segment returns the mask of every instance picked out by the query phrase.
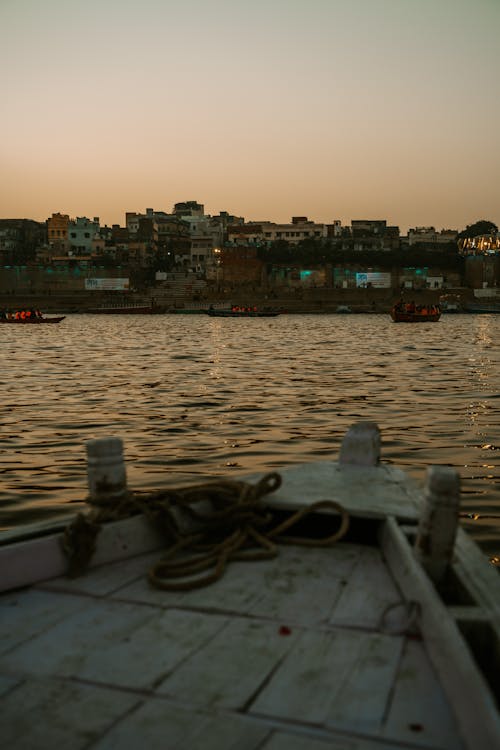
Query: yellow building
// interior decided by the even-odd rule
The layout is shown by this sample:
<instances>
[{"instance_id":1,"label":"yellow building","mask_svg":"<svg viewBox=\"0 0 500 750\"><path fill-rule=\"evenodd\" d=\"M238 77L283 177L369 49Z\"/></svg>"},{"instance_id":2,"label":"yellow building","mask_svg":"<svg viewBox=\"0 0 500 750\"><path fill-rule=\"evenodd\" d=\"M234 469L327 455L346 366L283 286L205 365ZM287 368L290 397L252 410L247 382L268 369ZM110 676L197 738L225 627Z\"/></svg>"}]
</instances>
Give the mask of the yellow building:
<instances>
[{"instance_id":1,"label":"yellow building","mask_svg":"<svg viewBox=\"0 0 500 750\"><path fill-rule=\"evenodd\" d=\"M51 217L47 221L48 244L55 250L62 250L66 251L68 246L68 238L69 216L58 213L53 213Z\"/></svg>"}]
</instances>

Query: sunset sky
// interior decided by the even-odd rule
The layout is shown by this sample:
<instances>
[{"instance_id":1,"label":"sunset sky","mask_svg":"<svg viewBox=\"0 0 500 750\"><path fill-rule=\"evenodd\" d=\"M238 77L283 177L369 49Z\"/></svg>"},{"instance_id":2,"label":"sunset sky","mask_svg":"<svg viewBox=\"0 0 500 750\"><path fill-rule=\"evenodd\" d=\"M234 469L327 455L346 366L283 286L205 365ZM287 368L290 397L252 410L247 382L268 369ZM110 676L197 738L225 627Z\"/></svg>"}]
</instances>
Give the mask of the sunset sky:
<instances>
[{"instance_id":1,"label":"sunset sky","mask_svg":"<svg viewBox=\"0 0 500 750\"><path fill-rule=\"evenodd\" d=\"M405 230L418 225L460 229L482 218L500 224L500 0L161 0L0 0L0 177L0 218L31 218L42 221L56 211L75 216L99 216L102 224L124 223L125 211L171 210L175 201L198 200L211 215L224 210L250 220L286 221L298 214L320 222L383 219Z\"/></svg>"}]
</instances>

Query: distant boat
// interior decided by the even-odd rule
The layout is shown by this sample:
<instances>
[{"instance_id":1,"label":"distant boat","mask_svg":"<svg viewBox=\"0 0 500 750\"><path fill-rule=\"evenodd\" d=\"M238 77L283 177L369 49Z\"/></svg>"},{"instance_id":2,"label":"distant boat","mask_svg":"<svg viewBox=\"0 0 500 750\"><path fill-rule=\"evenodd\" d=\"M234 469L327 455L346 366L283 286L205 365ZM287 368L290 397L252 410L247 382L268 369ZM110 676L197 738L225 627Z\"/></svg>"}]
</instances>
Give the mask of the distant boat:
<instances>
[{"instance_id":1,"label":"distant boat","mask_svg":"<svg viewBox=\"0 0 500 750\"><path fill-rule=\"evenodd\" d=\"M349 305L338 305L336 309L336 313L341 314L347 314L352 313L352 309Z\"/></svg>"},{"instance_id":2,"label":"distant boat","mask_svg":"<svg viewBox=\"0 0 500 750\"><path fill-rule=\"evenodd\" d=\"M500 304L496 303L478 303L480 304L472 303L467 303L465 306L465 312L477 314L500 314Z\"/></svg>"},{"instance_id":3,"label":"distant boat","mask_svg":"<svg viewBox=\"0 0 500 750\"><path fill-rule=\"evenodd\" d=\"M63 320L66 316L58 316L56 317L45 318L43 317L33 317L22 319L16 319L0 318L0 323L9 324L31 325L46 324L53 324L58 323Z\"/></svg>"},{"instance_id":4,"label":"distant boat","mask_svg":"<svg viewBox=\"0 0 500 750\"><path fill-rule=\"evenodd\" d=\"M232 317L236 318L261 317L276 317L283 312L279 310L259 310L255 308L236 307L223 309L216 309L212 307L206 311L209 316L214 317Z\"/></svg>"},{"instance_id":5,"label":"distant boat","mask_svg":"<svg viewBox=\"0 0 500 750\"><path fill-rule=\"evenodd\" d=\"M403 322L418 323L435 322L439 321L441 315L441 311L439 308L435 308L436 312L425 312L418 311L412 312L408 312L404 310L400 310L395 307L393 307L391 311L391 317L394 322Z\"/></svg>"},{"instance_id":6,"label":"distant boat","mask_svg":"<svg viewBox=\"0 0 500 750\"><path fill-rule=\"evenodd\" d=\"M93 314L153 314L153 306L150 304L112 304L107 304L97 307L88 309L87 312Z\"/></svg>"},{"instance_id":7,"label":"distant boat","mask_svg":"<svg viewBox=\"0 0 500 750\"><path fill-rule=\"evenodd\" d=\"M232 306L230 302L224 301L226 302L193 302L188 305L190 306L176 307L167 311L176 314L207 314L209 309L220 310L225 310L232 309Z\"/></svg>"}]
</instances>

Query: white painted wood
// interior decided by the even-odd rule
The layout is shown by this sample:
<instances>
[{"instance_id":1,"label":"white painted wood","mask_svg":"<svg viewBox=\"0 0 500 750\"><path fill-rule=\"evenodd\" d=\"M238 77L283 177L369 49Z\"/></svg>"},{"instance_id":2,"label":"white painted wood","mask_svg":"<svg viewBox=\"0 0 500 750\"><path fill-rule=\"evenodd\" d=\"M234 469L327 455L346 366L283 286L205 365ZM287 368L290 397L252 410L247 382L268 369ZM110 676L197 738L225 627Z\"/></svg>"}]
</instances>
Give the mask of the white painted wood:
<instances>
[{"instance_id":1,"label":"white painted wood","mask_svg":"<svg viewBox=\"0 0 500 750\"><path fill-rule=\"evenodd\" d=\"M280 731L273 734L266 743L262 746L262 750L401 750L403 746L390 744L382 740L381 741L365 739L359 737L328 733L323 733L321 737L312 738L311 733L307 734L294 734Z\"/></svg>"},{"instance_id":2,"label":"white painted wood","mask_svg":"<svg viewBox=\"0 0 500 750\"><path fill-rule=\"evenodd\" d=\"M113 597L122 601L143 602L162 607L182 607L207 611L238 614L274 619L288 625L310 625L328 622L336 602L344 587L342 582L349 577L362 549L359 545L338 544L326 550L285 545L279 546L277 558L262 561L234 562L228 564L224 577L210 586L186 592L166 592L145 585L141 578L117 590ZM97 570L92 572L84 579L75 579L90 582L98 574Z\"/></svg>"},{"instance_id":3,"label":"white painted wood","mask_svg":"<svg viewBox=\"0 0 500 750\"><path fill-rule=\"evenodd\" d=\"M33 590L10 593L0 598L0 654L4 654L15 647L44 632L66 617L85 608L88 602L80 597L72 596L66 596L62 597L53 593Z\"/></svg>"},{"instance_id":4,"label":"white painted wood","mask_svg":"<svg viewBox=\"0 0 500 750\"><path fill-rule=\"evenodd\" d=\"M430 659L454 713L465 747L472 749L496 747L500 746L500 717L494 699L484 678L478 669L455 623L437 594L429 578L418 563L406 538L393 518L388 518L382 533L382 544L384 553L391 571L407 598L418 601L421 609L420 627Z\"/></svg>"},{"instance_id":5,"label":"white painted wood","mask_svg":"<svg viewBox=\"0 0 500 750\"><path fill-rule=\"evenodd\" d=\"M8 670L15 670L22 674L53 675L83 679L98 683L137 689L149 689L171 671L195 649L214 636L224 625L225 619L216 615L208 617L197 613L179 612L174 610L160 611L144 606L136 606L115 602L96 601L89 604L79 616L68 618L37 638L4 656L3 663Z\"/></svg>"},{"instance_id":6,"label":"white painted wood","mask_svg":"<svg viewBox=\"0 0 500 750\"><path fill-rule=\"evenodd\" d=\"M62 534L56 534L0 547L0 592L29 585L65 574L68 566L67 560L62 550ZM90 562L90 567L101 565L108 562L124 559L158 548L163 544L159 534L142 515L103 525L97 537L97 549Z\"/></svg>"},{"instance_id":7,"label":"white painted wood","mask_svg":"<svg viewBox=\"0 0 500 750\"><path fill-rule=\"evenodd\" d=\"M150 567L160 556L160 550L105 565L90 568L85 575L74 578L63 576L46 581L37 584L37 588L47 591L56 591L77 594L86 594L96 596L106 596L116 592L120 598L119 591L134 582L139 582L142 589L146 588L147 571Z\"/></svg>"},{"instance_id":8,"label":"white painted wood","mask_svg":"<svg viewBox=\"0 0 500 750\"><path fill-rule=\"evenodd\" d=\"M266 680L277 664L292 647L298 636L298 632L282 635L277 624L248 619L235 618L200 650L196 652L157 688L157 692L184 701L188 701L205 708L221 707L241 710L259 688Z\"/></svg>"},{"instance_id":9,"label":"white painted wood","mask_svg":"<svg viewBox=\"0 0 500 750\"><path fill-rule=\"evenodd\" d=\"M415 547L415 555L432 580L437 584L441 581L452 559L455 540L458 525L460 498L460 478L457 471L449 467L434 466L428 469L426 488L424 495L424 505L419 523Z\"/></svg>"},{"instance_id":10,"label":"white painted wood","mask_svg":"<svg viewBox=\"0 0 500 750\"><path fill-rule=\"evenodd\" d=\"M11 676L4 675L0 674L0 698L9 692L15 687L20 684L21 680L18 678Z\"/></svg>"},{"instance_id":11,"label":"white painted wood","mask_svg":"<svg viewBox=\"0 0 500 750\"><path fill-rule=\"evenodd\" d=\"M446 750L458 750L463 747L456 722L444 693L428 660L423 643L415 640L407 640L398 672L387 718L382 731L383 736L403 745L412 743L426 747L437 747Z\"/></svg>"},{"instance_id":12,"label":"white painted wood","mask_svg":"<svg viewBox=\"0 0 500 750\"><path fill-rule=\"evenodd\" d=\"M341 728L368 734L377 734L381 729L385 716L403 646L403 638L379 634L365 635L361 641L354 661L348 677L336 692L335 699L330 706L325 726L331 728Z\"/></svg>"},{"instance_id":13,"label":"white painted wood","mask_svg":"<svg viewBox=\"0 0 500 750\"><path fill-rule=\"evenodd\" d=\"M374 466L378 464L380 460L380 448L381 442L380 435L380 431L376 423L372 422L359 422L350 427L344 437L341 446L339 460L340 464L349 464L359 466Z\"/></svg>"},{"instance_id":14,"label":"white painted wood","mask_svg":"<svg viewBox=\"0 0 500 750\"><path fill-rule=\"evenodd\" d=\"M141 701L139 697L123 691L113 691L102 688L51 679L27 681L3 697L1 705L0 730L1 747L19 750L44 750L50 748L67 748L78 750L86 748L96 740L122 716Z\"/></svg>"},{"instance_id":15,"label":"white painted wood","mask_svg":"<svg viewBox=\"0 0 500 750\"><path fill-rule=\"evenodd\" d=\"M279 556L258 570L260 574L257 584L258 594L248 612L254 615L274 619L288 625L314 625L327 623L338 599L344 589L343 581L349 578L360 554L359 545L342 545L337 544L325 550L295 546L279 546Z\"/></svg>"},{"instance_id":16,"label":"white painted wood","mask_svg":"<svg viewBox=\"0 0 500 750\"><path fill-rule=\"evenodd\" d=\"M89 495L93 504L106 505L126 496L128 492L127 487L126 472L123 451L123 443L121 439L116 437L108 437L86 441L87 459L87 468Z\"/></svg>"},{"instance_id":17,"label":"white painted wood","mask_svg":"<svg viewBox=\"0 0 500 750\"><path fill-rule=\"evenodd\" d=\"M299 717L302 722L328 726L332 728L374 727L381 723L387 703L402 644L402 638L337 629L325 632L305 631L284 660L268 684L262 690L250 708L252 714L278 717L285 720L293 720Z\"/></svg>"},{"instance_id":18,"label":"white painted wood","mask_svg":"<svg viewBox=\"0 0 500 750\"><path fill-rule=\"evenodd\" d=\"M415 521L419 518L422 499L422 491L415 481L408 477L400 470L387 465L371 466L357 466L332 462L318 462L287 467L280 471L283 480L280 488L266 497L266 502L272 507L292 510L325 499L333 499L340 503L351 515L369 518L385 518L389 513L402 520ZM258 479L256 475L250 479Z\"/></svg>"},{"instance_id":19,"label":"white painted wood","mask_svg":"<svg viewBox=\"0 0 500 750\"><path fill-rule=\"evenodd\" d=\"M248 720L243 717L228 714L220 715L206 715L178 705L172 705L166 700L151 699L147 701L139 708L110 730L97 744L92 746L92 750L165 750L260 750L263 742L270 731L268 727Z\"/></svg>"},{"instance_id":20,"label":"white painted wood","mask_svg":"<svg viewBox=\"0 0 500 750\"><path fill-rule=\"evenodd\" d=\"M359 556L352 574L346 578L346 583L336 604L330 620L330 624L371 629L378 629L381 624L382 616L389 606L403 602L401 593L390 575L378 549L369 547L359 547Z\"/></svg>"}]
</instances>

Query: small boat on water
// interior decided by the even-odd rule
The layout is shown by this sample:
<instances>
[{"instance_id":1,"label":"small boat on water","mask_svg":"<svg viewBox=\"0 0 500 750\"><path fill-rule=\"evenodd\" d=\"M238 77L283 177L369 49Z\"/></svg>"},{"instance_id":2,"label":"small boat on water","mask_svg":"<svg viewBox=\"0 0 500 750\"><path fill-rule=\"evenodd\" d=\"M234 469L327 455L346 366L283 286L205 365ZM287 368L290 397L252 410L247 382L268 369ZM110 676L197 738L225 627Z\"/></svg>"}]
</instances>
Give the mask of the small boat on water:
<instances>
[{"instance_id":1,"label":"small boat on water","mask_svg":"<svg viewBox=\"0 0 500 750\"><path fill-rule=\"evenodd\" d=\"M6 324L27 325L51 324L55 324L60 322L65 319L65 316L56 316L54 317L45 318L43 317L33 317L22 319L16 319L0 318L0 323Z\"/></svg>"},{"instance_id":2,"label":"small boat on water","mask_svg":"<svg viewBox=\"0 0 500 750\"><path fill-rule=\"evenodd\" d=\"M391 310L391 317L394 322L424 323L429 322L438 322L442 314L440 308L435 307L431 310L422 311L416 310L411 312L404 309L399 309L395 305Z\"/></svg>"},{"instance_id":3,"label":"small boat on water","mask_svg":"<svg viewBox=\"0 0 500 750\"><path fill-rule=\"evenodd\" d=\"M153 306L150 304L112 304L103 305L99 307L87 309L90 314L153 314Z\"/></svg>"},{"instance_id":4,"label":"small boat on water","mask_svg":"<svg viewBox=\"0 0 500 750\"><path fill-rule=\"evenodd\" d=\"M500 304L496 303L467 303L465 306L465 312L476 314L500 314Z\"/></svg>"},{"instance_id":5,"label":"small boat on water","mask_svg":"<svg viewBox=\"0 0 500 750\"><path fill-rule=\"evenodd\" d=\"M246 307L232 306L234 307L223 309L218 309L211 307L205 312L212 317L232 317L236 318L245 317L275 317L281 314L284 311L272 309L264 309L260 310L254 307Z\"/></svg>"}]
</instances>

